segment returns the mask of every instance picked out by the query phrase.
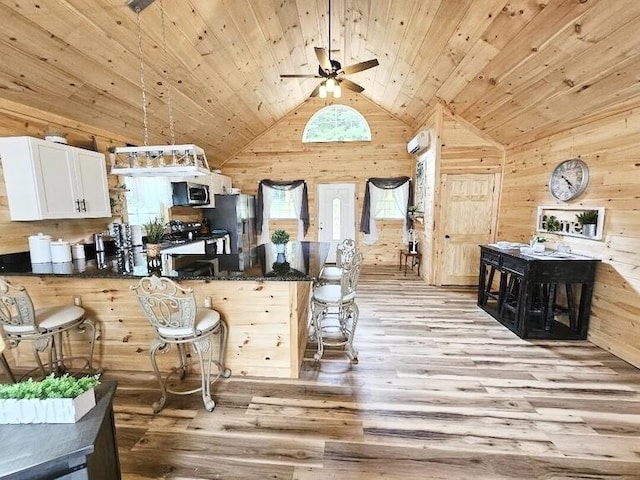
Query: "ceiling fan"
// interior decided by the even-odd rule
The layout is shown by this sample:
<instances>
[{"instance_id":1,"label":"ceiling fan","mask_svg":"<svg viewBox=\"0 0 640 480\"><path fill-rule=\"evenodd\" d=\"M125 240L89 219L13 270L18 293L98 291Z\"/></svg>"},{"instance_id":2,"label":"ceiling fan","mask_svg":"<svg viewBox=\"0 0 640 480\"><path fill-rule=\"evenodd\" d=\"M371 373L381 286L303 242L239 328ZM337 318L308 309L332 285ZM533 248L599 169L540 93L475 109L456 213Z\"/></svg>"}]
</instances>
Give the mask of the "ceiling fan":
<instances>
[{"instance_id":1,"label":"ceiling fan","mask_svg":"<svg viewBox=\"0 0 640 480\"><path fill-rule=\"evenodd\" d=\"M331 58L331 0L328 1L328 12L329 48L318 47L314 47L316 56L319 63L317 74L281 74L280 78L319 78L324 80L310 93L311 97L319 96L324 99L328 93L333 93L334 97L341 97L341 86L358 93L364 92L364 88L343 76L363 71L378 66L379 62L375 59L357 63L349 66L343 67L339 61Z\"/></svg>"}]
</instances>

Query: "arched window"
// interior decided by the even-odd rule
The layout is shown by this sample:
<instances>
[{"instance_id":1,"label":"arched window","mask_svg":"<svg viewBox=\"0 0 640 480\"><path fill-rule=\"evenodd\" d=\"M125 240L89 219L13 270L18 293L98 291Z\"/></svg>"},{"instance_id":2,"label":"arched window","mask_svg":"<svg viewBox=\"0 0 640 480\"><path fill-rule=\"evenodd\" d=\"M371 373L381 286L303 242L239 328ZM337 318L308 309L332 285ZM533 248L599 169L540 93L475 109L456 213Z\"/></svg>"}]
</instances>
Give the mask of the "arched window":
<instances>
[{"instance_id":1,"label":"arched window","mask_svg":"<svg viewBox=\"0 0 640 480\"><path fill-rule=\"evenodd\" d=\"M351 107L343 105L330 105L321 109L312 116L305 127L302 140L304 143L323 142L371 141L371 132L368 124L366 120L358 111Z\"/></svg>"}]
</instances>

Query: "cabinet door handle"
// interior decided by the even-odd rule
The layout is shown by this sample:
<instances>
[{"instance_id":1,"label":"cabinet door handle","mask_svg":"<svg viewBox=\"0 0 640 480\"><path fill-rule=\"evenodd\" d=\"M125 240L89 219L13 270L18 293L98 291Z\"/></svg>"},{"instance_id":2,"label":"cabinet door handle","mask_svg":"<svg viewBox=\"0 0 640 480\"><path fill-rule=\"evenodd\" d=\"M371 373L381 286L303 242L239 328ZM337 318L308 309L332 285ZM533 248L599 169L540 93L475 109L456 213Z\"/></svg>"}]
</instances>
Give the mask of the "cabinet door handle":
<instances>
[{"instance_id":1,"label":"cabinet door handle","mask_svg":"<svg viewBox=\"0 0 640 480\"><path fill-rule=\"evenodd\" d=\"M78 199L77 198L75 202L76 206L76 212L81 212L80 204L80 200Z\"/></svg>"},{"instance_id":2,"label":"cabinet door handle","mask_svg":"<svg viewBox=\"0 0 640 480\"><path fill-rule=\"evenodd\" d=\"M81 202L82 204L83 212L87 212L86 204L86 200L84 199L83 198Z\"/></svg>"},{"instance_id":3,"label":"cabinet door handle","mask_svg":"<svg viewBox=\"0 0 640 480\"><path fill-rule=\"evenodd\" d=\"M445 239L449 239L450 237L450 235L446 234L445 237Z\"/></svg>"}]
</instances>

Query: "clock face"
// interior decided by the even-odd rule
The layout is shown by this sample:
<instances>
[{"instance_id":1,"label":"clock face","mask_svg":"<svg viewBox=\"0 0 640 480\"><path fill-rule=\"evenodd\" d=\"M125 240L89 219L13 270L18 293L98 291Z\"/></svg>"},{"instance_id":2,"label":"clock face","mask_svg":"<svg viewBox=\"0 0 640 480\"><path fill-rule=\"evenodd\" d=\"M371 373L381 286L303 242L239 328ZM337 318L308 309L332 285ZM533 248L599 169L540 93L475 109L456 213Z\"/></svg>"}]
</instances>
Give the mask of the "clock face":
<instances>
[{"instance_id":1,"label":"clock face","mask_svg":"<svg viewBox=\"0 0 640 480\"><path fill-rule=\"evenodd\" d=\"M555 168L551 175L549 182L549 189L554 198L563 201L567 201L575 198L585 191L589 180L589 173L587 165L581 159L570 159L562 162Z\"/></svg>"}]
</instances>

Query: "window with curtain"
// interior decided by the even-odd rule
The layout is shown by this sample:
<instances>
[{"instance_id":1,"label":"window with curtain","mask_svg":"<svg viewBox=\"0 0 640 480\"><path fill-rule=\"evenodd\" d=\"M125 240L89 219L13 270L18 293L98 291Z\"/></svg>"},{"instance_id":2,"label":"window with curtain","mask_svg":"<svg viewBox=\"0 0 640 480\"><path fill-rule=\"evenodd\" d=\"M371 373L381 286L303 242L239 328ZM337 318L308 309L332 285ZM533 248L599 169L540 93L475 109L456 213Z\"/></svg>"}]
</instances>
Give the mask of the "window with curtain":
<instances>
[{"instance_id":1,"label":"window with curtain","mask_svg":"<svg viewBox=\"0 0 640 480\"><path fill-rule=\"evenodd\" d=\"M353 108L345 105L330 105L321 109L312 116L305 127L302 138L303 143L324 142L371 141L371 130L366 120L363 115Z\"/></svg>"},{"instance_id":2,"label":"window with curtain","mask_svg":"<svg viewBox=\"0 0 640 480\"><path fill-rule=\"evenodd\" d=\"M273 218L298 219L297 239L303 239L306 235L309 225L308 199L306 182L302 180L288 181L276 181L265 179L259 182L256 210L256 219L257 229L260 234L260 243L270 243L269 219Z\"/></svg>"},{"instance_id":3,"label":"window with curtain","mask_svg":"<svg viewBox=\"0 0 640 480\"><path fill-rule=\"evenodd\" d=\"M172 204L172 196L170 180L165 177L128 177L124 177L126 189L128 190L126 194L127 218L128 223L135 225L142 225L149 222L157 217L164 217L165 213Z\"/></svg>"},{"instance_id":4,"label":"window with curtain","mask_svg":"<svg viewBox=\"0 0 640 480\"><path fill-rule=\"evenodd\" d=\"M410 224L408 216L408 208L413 203L411 182L408 176L391 178L371 178L367 180L362 214L360 231L364 233L364 244L373 244L377 242L378 238L376 219L403 219L402 240L406 241Z\"/></svg>"},{"instance_id":5,"label":"window with curtain","mask_svg":"<svg viewBox=\"0 0 640 480\"><path fill-rule=\"evenodd\" d=\"M299 212L296 211L296 196L294 190L279 190L271 188L269 190L271 197L269 214L270 218L285 219L295 219L299 218Z\"/></svg>"}]
</instances>

